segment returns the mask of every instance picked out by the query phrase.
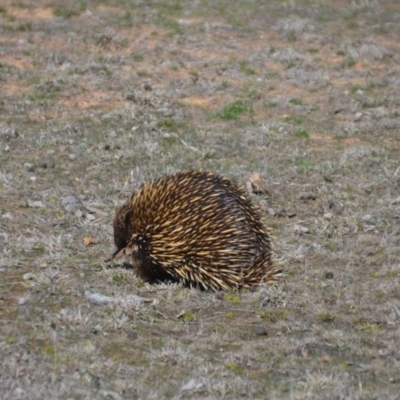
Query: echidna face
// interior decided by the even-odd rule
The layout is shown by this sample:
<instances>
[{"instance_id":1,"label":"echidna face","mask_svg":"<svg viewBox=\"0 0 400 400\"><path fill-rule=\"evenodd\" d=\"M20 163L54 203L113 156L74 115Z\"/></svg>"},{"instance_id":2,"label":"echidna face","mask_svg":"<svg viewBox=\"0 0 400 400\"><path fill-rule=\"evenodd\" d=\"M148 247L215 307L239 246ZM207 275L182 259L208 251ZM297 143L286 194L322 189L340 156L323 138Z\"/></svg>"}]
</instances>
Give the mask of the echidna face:
<instances>
[{"instance_id":1,"label":"echidna face","mask_svg":"<svg viewBox=\"0 0 400 400\"><path fill-rule=\"evenodd\" d=\"M128 232L127 221L128 215L130 215L132 211L125 206L123 206L116 214L113 221L114 237L114 241L117 248L115 255L121 250L127 247L128 243Z\"/></svg>"},{"instance_id":2,"label":"echidna face","mask_svg":"<svg viewBox=\"0 0 400 400\"><path fill-rule=\"evenodd\" d=\"M113 224L114 232L114 241L116 246L119 251L127 245L125 231L126 231L125 224L122 224L122 221L119 220L119 214L116 214L114 218Z\"/></svg>"}]
</instances>

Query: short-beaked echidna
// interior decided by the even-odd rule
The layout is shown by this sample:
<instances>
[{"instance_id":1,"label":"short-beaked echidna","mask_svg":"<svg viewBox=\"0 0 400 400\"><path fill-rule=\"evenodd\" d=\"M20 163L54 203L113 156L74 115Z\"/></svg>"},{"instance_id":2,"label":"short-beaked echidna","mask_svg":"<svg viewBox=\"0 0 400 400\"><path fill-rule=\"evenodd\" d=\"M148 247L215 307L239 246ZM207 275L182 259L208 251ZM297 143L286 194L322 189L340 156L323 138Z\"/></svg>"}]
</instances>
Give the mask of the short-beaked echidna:
<instances>
[{"instance_id":1,"label":"short-beaked echidna","mask_svg":"<svg viewBox=\"0 0 400 400\"><path fill-rule=\"evenodd\" d=\"M281 267L273 263L271 239L268 231L262 224L258 210L254 207L244 191L228 179L209 172L201 171L187 170L171 175L166 175L153 182L144 185L134 193L126 203L117 211L113 222L115 242L117 249L111 258L124 254L130 255L140 277L148 281L162 281L166 280L181 281L184 285L209 290L245 288L277 280L281 273Z\"/></svg>"}]
</instances>

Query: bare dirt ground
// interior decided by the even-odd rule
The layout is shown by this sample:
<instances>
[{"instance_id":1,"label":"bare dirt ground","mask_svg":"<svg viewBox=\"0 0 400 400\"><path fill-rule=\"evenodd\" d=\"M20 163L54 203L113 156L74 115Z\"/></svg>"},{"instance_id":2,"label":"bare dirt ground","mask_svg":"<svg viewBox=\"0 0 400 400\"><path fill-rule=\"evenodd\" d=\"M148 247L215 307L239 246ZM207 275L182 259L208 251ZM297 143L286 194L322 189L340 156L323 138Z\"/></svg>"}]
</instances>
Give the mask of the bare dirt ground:
<instances>
[{"instance_id":1,"label":"bare dirt ground","mask_svg":"<svg viewBox=\"0 0 400 400\"><path fill-rule=\"evenodd\" d=\"M0 387L1 399L99 399L224 398L317 399L400 399L400 8L397 0L195 1L174 0L2 1L0 5ZM209 293L166 284L152 285L141 282L125 264L103 262L113 249L111 221L116 208L143 182L188 167L212 170L244 185L253 171L259 173L271 195L253 195L274 235L277 254L283 261L286 277L277 285L239 293ZM102 294L115 302L95 305L89 293ZM147 300L135 305L132 295Z\"/></svg>"}]
</instances>

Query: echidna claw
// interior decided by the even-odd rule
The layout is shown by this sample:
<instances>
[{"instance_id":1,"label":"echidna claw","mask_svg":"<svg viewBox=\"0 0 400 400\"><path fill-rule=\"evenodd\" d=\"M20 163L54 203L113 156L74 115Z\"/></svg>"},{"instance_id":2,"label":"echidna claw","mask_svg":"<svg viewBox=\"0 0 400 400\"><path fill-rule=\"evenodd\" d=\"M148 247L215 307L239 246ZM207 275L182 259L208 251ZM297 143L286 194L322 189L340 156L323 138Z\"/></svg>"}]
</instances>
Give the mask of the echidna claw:
<instances>
[{"instance_id":1,"label":"echidna claw","mask_svg":"<svg viewBox=\"0 0 400 400\"><path fill-rule=\"evenodd\" d=\"M132 253L132 248L130 247L124 247L126 248L118 249L108 257L105 261L106 262L112 261L115 258L120 258L124 255L131 255Z\"/></svg>"}]
</instances>

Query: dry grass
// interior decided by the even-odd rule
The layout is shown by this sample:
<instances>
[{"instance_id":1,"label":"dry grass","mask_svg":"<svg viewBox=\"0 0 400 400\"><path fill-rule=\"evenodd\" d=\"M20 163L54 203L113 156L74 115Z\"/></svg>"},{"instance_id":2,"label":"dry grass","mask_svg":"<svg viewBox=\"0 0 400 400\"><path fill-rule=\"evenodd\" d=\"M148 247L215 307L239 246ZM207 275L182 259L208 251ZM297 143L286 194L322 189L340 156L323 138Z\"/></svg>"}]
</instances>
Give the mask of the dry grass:
<instances>
[{"instance_id":1,"label":"dry grass","mask_svg":"<svg viewBox=\"0 0 400 400\"><path fill-rule=\"evenodd\" d=\"M9 1L0 5L0 351L0 391L3 399L133 399L188 398L399 399L400 387L400 156L399 134L400 128L400 12L397 1L261 1L249 0L125 2L121 0L67 1ZM272 197L252 196L255 203L260 204L276 239L277 252L284 260L286 277L279 285L242 293L207 293L175 286L142 284L124 265L108 266L103 261L113 248L111 222L115 208L143 181L188 167L210 169L244 184L252 171L260 172ZM84 295L88 291L122 299L136 294L148 301L137 306L121 301L104 305L91 304Z\"/></svg>"}]
</instances>

